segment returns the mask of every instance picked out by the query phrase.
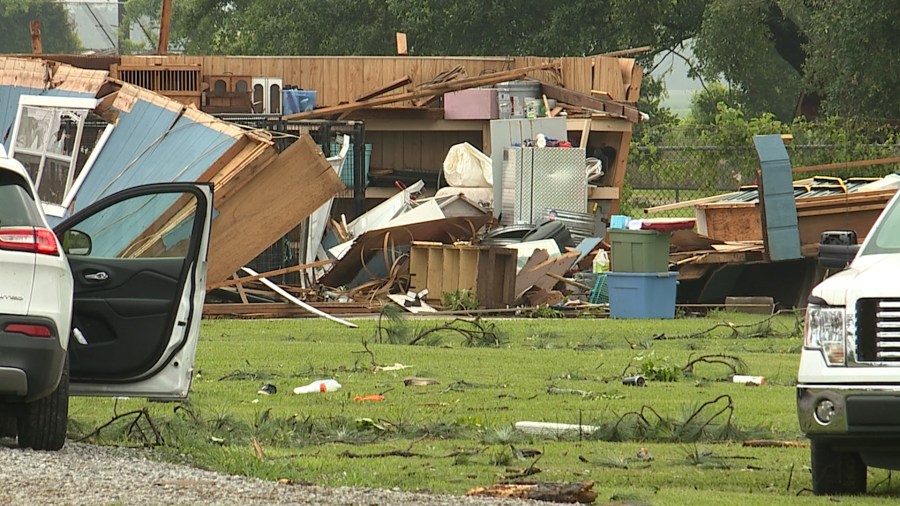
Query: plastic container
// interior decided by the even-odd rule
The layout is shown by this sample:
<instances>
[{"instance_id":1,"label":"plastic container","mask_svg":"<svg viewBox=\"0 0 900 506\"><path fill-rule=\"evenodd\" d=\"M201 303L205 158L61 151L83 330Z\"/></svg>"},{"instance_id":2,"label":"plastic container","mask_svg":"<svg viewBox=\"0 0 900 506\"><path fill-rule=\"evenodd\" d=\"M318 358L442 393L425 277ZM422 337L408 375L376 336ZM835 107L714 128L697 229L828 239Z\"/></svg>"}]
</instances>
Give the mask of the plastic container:
<instances>
[{"instance_id":1,"label":"plastic container","mask_svg":"<svg viewBox=\"0 0 900 506\"><path fill-rule=\"evenodd\" d=\"M317 90L284 89L282 92L283 114L287 115L292 114L311 111L315 108L317 96Z\"/></svg>"},{"instance_id":2,"label":"plastic container","mask_svg":"<svg viewBox=\"0 0 900 506\"><path fill-rule=\"evenodd\" d=\"M592 263L592 271L595 273L601 273L609 271L609 257L605 249L600 248L594 257Z\"/></svg>"},{"instance_id":3,"label":"plastic container","mask_svg":"<svg viewBox=\"0 0 900 506\"><path fill-rule=\"evenodd\" d=\"M294 388L293 392L296 394L319 393L323 393L336 391L341 388L341 384L333 379L328 379L324 380L318 380L306 385Z\"/></svg>"},{"instance_id":4,"label":"plastic container","mask_svg":"<svg viewBox=\"0 0 900 506\"><path fill-rule=\"evenodd\" d=\"M501 119L518 118L526 118L526 99L536 99L541 98L542 87L539 81L520 80L500 83L496 86L498 93L498 106ZM505 106L502 104L509 104Z\"/></svg>"},{"instance_id":5,"label":"plastic container","mask_svg":"<svg viewBox=\"0 0 900 506\"><path fill-rule=\"evenodd\" d=\"M610 229L626 229L631 218L629 216L621 215L612 215L610 218Z\"/></svg>"},{"instance_id":6,"label":"plastic container","mask_svg":"<svg viewBox=\"0 0 900 506\"><path fill-rule=\"evenodd\" d=\"M633 230L612 229L608 230L611 246L611 261L610 270L614 272L652 273L668 270L670 234L644 230Z\"/></svg>"},{"instance_id":7,"label":"plastic container","mask_svg":"<svg viewBox=\"0 0 900 506\"><path fill-rule=\"evenodd\" d=\"M633 273L610 272L606 274L609 293L610 317L624 319L674 319L675 310L677 279L677 272Z\"/></svg>"}]
</instances>

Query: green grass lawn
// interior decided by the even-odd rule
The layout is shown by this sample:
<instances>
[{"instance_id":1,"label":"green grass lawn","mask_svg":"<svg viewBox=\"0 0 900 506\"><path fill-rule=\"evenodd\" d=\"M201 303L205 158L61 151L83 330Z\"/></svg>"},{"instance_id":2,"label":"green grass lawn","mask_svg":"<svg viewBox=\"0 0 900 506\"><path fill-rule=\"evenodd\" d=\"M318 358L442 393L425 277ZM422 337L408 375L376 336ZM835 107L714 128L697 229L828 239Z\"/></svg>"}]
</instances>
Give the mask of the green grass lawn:
<instances>
[{"instance_id":1,"label":"green grass lawn","mask_svg":"<svg viewBox=\"0 0 900 506\"><path fill-rule=\"evenodd\" d=\"M349 330L323 320L205 320L190 402L184 405L149 403L144 401L79 398L71 400L70 438L89 435L117 414L147 408L149 419L121 418L87 439L103 444L157 444L167 454L213 470L330 486L361 486L464 494L468 489L539 470L527 479L563 482L594 480L599 503L636 498L653 504L821 504L824 500L810 496L809 448L749 448L741 445L747 439L803 441L796 418L794 384L801 341L799 316L790 313L767 321L760 315L717 313L705 318L683 318L667 321L620 321L600 318L491 320L504 339L499 347L469 347L459 333L445 333L418 345L378 343L375 319L359 320L360 329ZM878 504L896 500L898 490L885 471L869 471L870 498L841 498L843 504ZM512 428L516 421L554 422L598 426L592 434L530 435ZM344 387L335 393L294 395L292 388L325 377L337 379ZM443 322L436 320L409 320L392 326L392 334L410 337ZM765 385L756 387L731 383L732 367L742 373L766 376ZM649 378L644 388L622 385L622 377L642 372ZM408 376L435 378L436 386L403 386ZM383 402L355 402L354 397L382 393ZM259 395L256 390L269 382L279 389L275 395ZM374 366L408 365L404 370L384 371ZM700 357L708 357L686 372L683 366ZM543 452L539 457L522 456L528 449ZM636 458L643 447L653 460Z\"/></svg>"}]
</instances>

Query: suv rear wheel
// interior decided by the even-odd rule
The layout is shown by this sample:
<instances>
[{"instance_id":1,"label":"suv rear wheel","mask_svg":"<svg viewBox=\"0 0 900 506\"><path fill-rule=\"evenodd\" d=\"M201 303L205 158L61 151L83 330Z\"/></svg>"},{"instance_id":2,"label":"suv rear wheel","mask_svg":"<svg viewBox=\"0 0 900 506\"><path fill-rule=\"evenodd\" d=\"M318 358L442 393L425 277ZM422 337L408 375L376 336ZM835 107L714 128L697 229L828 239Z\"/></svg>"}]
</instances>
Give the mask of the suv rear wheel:
<instances>
[{"instance_id":1,"label":"suv rear wheel","mask_svg":"<svg viewBox=\"0 0 900 506\"><path fill-rule=\"evenodd\" d=\"M18 418L18 446L24 448L32 448L36 450L58 450L62 448L65 442L67 427L69 381L69 362L67 354L58 387L48 396L39 400L25 405Z\"/></svg>"},{"instance_id":2,"label":"suv rear wheel","mask_svg":"<svg viewBox=\"0 0 900 506\"><path fill-rule=\"evenodd\" d=\"M17 417L10 415L0 415L0 437L10 437L15 438L17 435Z\"/></svg>"},{"instance_id":3,"label":"suv rear wheel","mask_svg":"<svg viewBox=\"0 0 900 506\"><path fill-rule=\"evenodd\" d=\"M829 444L819 441L811 441L812 478L813 492L817 495L837 495L841 494L852 495L864 494L866 490L867 478L867 468L858 453L835 451Z\"/></svg>"}]
</instances>

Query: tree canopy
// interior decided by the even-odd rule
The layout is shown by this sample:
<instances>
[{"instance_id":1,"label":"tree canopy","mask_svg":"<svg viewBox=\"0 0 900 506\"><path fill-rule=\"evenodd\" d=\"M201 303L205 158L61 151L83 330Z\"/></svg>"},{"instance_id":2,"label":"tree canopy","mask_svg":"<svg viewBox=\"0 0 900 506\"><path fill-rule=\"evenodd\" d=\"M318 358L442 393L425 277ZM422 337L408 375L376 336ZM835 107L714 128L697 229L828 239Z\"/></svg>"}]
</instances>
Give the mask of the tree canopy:
<instances>
[{"instance_id":1,"label":"tree canopy","mask_svg":"<svg viewBox=\"0 0 900 506\"><path fill-rule=\"evenodd\" d=\"M7 53L31 53L30 23L34 20L41 20L41 26L43 51L47 53L72 53L77 51L80 45L67 11L62 4L36 0L1 0L0 5L0 52Z\"/></svg>"},{"instance_id":2,"label":"tree canopy","mask_svg":"<svg viewBox=\"0 0 900 506\"><path fill-rule=\"evenodd\" d=\"M529 0L174 0L171 39L176 47L193 54L321 55L356 54L386 55L394 52L394 31L407 32L411 55L527 55L580 56L649 44L654 49L641 57L645 66L652 66L655 57L672 53L688 59L694 75L702 79L706 87L695 105L711 116L720 97L752 114L770 112L785 120L794 114L801 92L822 98L826 112L846 115L900 118L900 96L891 92L899 88L900 68L891 55L893 39L900 26L893 0L645 0L574 0L552 4ZM162 0L127 0L125 20L157 19ZM726 90L709 84L723 82Z\"/></svg>"}]
</instances>

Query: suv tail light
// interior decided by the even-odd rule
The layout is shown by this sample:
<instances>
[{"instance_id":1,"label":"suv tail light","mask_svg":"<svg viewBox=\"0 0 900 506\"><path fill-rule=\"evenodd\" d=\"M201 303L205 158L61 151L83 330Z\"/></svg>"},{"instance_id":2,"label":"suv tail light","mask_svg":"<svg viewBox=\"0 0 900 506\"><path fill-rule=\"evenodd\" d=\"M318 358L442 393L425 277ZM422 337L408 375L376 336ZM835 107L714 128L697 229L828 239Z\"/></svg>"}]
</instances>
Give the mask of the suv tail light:
<instances>
[{"instance_id":1,"label":"suv tail light","mask_svg":"<svg viewBox=\"0 0 900 506\"><path fill-rule=\"evenodd\" d=\"M53 232L45 228L29 227L2 227L0 230L0 249L31 252L35 253L51 255L59 255L58 244L55 236Z\"/></svg>"},{"instance_id":2,"label":"suv tail light","mask_svg":"<svg viewBox=\"0 0 900 506\"><path fill-rule=\"evenodd\" d=\"M4 331L11 333L16 333L25 335L30 337L47 338L53 337L53 334L50 328L44 325L34 324L9 323L4 327Z\"/></svg>"}]
</instances>

